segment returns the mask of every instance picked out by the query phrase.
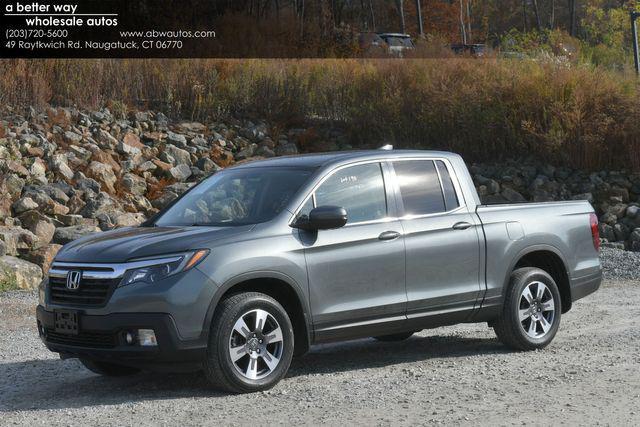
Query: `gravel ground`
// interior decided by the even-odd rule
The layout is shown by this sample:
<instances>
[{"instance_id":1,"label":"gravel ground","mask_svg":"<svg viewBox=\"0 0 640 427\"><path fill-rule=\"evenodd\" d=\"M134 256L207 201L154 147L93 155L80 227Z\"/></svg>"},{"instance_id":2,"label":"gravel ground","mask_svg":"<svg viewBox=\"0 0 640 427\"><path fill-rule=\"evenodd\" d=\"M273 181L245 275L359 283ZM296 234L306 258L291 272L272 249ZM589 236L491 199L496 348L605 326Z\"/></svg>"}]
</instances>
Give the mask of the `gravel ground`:
<instances>
[{"instance_id":1,"label":"gravel ground","mask_svg":"<svg viewBox=\"0 0 640 427\"><path fill-rule=\"evenodd\" d=\"M640 260L633 254L605 249L603 253L607 279L599 292L576 303L573 310L563 317L561 328L553 344L545 350L527 353L511 352L496 341L493 332L483 324L457 326L424 331L403 343L379 343L369 339L315 347L311 353L294 361L288 377L271 391L249 395L226 395L211 390L200 375L168 375L144 374L124 379L107 379L90 373L74 360L60 361L39 342L34 325L35 295L22 293L8 293L0 296L0 425L92 425L201 424L211 425L282 424L374 425L445 424L475 425L480 424L567 424L640 425L640 419Z\"/></svg>"},{"instance_id":2,"label":"gravel ground","mask_svg":"<svg viewBox=\"0 0 640 427\"><path fill-rule=\"evenodd\" d=\"M640 281L640 252L634 252L624 251L617 249L602 247L601 250L601 260L605 276L610 279L623 279Z\"/></svg>"}]
</instances>

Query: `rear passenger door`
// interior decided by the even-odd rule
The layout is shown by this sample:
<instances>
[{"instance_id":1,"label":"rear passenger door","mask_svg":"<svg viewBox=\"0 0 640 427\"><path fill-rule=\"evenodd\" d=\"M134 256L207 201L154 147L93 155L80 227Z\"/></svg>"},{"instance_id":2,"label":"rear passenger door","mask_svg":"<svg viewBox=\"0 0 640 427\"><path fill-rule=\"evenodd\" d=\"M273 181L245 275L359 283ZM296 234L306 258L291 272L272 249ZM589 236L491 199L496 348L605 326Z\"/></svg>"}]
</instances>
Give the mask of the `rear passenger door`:
<instances>
[{"instance_id":1,"label":"rear passenger door","mask_svg":"<svg viewBox=\"0 0 640 427\"><path fill-rule=\"evenodd\" d=\"M480 241L474 218L467 208L458 182L448 161L444 159L425 160L404 159L392 162L395 177L396 189L406 248L407 317L419 324L440 318L437 323L457 322L465 319L471 312L480 294Z\"/></svg>"}]
</instances>

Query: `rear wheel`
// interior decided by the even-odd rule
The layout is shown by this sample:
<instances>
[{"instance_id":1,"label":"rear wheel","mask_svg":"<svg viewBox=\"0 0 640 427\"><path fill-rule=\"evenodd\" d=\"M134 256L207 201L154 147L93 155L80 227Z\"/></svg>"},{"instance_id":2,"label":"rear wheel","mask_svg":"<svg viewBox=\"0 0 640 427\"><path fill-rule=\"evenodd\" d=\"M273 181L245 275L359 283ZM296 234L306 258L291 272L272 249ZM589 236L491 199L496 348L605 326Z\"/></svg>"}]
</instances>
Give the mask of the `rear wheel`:
<instances>
[{"instance_id":1,"label":"rear wheel","mask_svg":"<svg viewBox=\"0 0 640 427\"><path fill-rule=\"evenodd\" d=\"M205 374L211 383L227 391L242 393L266 390L277 384L287 373L294 352L294 335L291 322L287 313L277 301L265 294L249 292L235 295L222 301L212 325L205 364Z\"/></svg>"},{"instance_id":2,"label":"rear wheel","mask_svg":"<svg viewBox=\"0 0 640 427\"><path fill-rule=\"evenodd\" d=\"M561 299L556 283L549 274L539 268L521 268L512 273L510 283L505 300L502 316L494 325L494 329L499 339L505 344L517 350L532 350L546 347L554 338L559 327L561 314Z\"/></svg>"},{"instance_id":3,"label":"rear wheel","mask_svg":"<svg viewBox=\"0 0 640 427\"><path fill-rule=\"evenodd\" d=\"M113 377L120 377L133 375L138 373L141 371L139 369L105 362L86 359L80 359L80 362L89 370L99 375Z\"/></svg>"},{"instance_id":4,"label":"rear wheel","mask_svg":"<svg viewBox=\"0 0 640 427\"><path fill-rule=\"evenodd\" d=\"M403 341L411 337L416 332L410 331L412 332L408 332L386 335L373 337L377 340L383 342L392 342Z\"/></svg>"}]
</instances>

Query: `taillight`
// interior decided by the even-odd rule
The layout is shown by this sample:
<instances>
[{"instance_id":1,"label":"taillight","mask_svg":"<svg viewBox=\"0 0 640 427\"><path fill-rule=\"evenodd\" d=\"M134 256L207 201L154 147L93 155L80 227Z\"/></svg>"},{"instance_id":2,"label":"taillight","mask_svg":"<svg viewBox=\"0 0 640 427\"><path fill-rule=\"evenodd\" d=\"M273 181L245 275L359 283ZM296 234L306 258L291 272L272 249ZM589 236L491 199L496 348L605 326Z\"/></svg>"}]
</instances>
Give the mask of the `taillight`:
<instances>
[{"instance_id":1,"label":"taillight","mask_svg":"<svg viewBox=\"0 0 640 427\"><path fill-rule=\"evenodd\" d=\"M597 252L598 251L600 250L600 238L598 224L598 219L595 213L591 213L590 216L590 222L591 232L593 240L593 244Z\"/></svg>"}]
</instances>

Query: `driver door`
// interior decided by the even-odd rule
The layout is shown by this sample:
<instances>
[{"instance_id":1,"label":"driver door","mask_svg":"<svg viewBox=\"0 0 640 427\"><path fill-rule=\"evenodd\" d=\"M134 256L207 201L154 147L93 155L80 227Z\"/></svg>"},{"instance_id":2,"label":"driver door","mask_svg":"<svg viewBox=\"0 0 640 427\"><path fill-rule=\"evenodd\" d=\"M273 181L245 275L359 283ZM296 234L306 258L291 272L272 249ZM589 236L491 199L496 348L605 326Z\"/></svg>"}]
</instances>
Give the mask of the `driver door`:
<instances>
[{"instance_id":1,"label":"driver door","mask_svg":"<svg viewBox=\"0 0 640 427\"><path fill-rule=\"evenodd\" d=\"M332 172L315 191L306 208L322 206L339 206L345 208L348 217L347 224L338 230L301 231L306 242L305 254L309 276L310 300L317 341L388 333L404 325L407 299L405 285L405 249L400 222L395 219L395 204L392 192L386 184L383 165L379 162L370 162L340 168Z\"/></svg>"}]
</instances>

